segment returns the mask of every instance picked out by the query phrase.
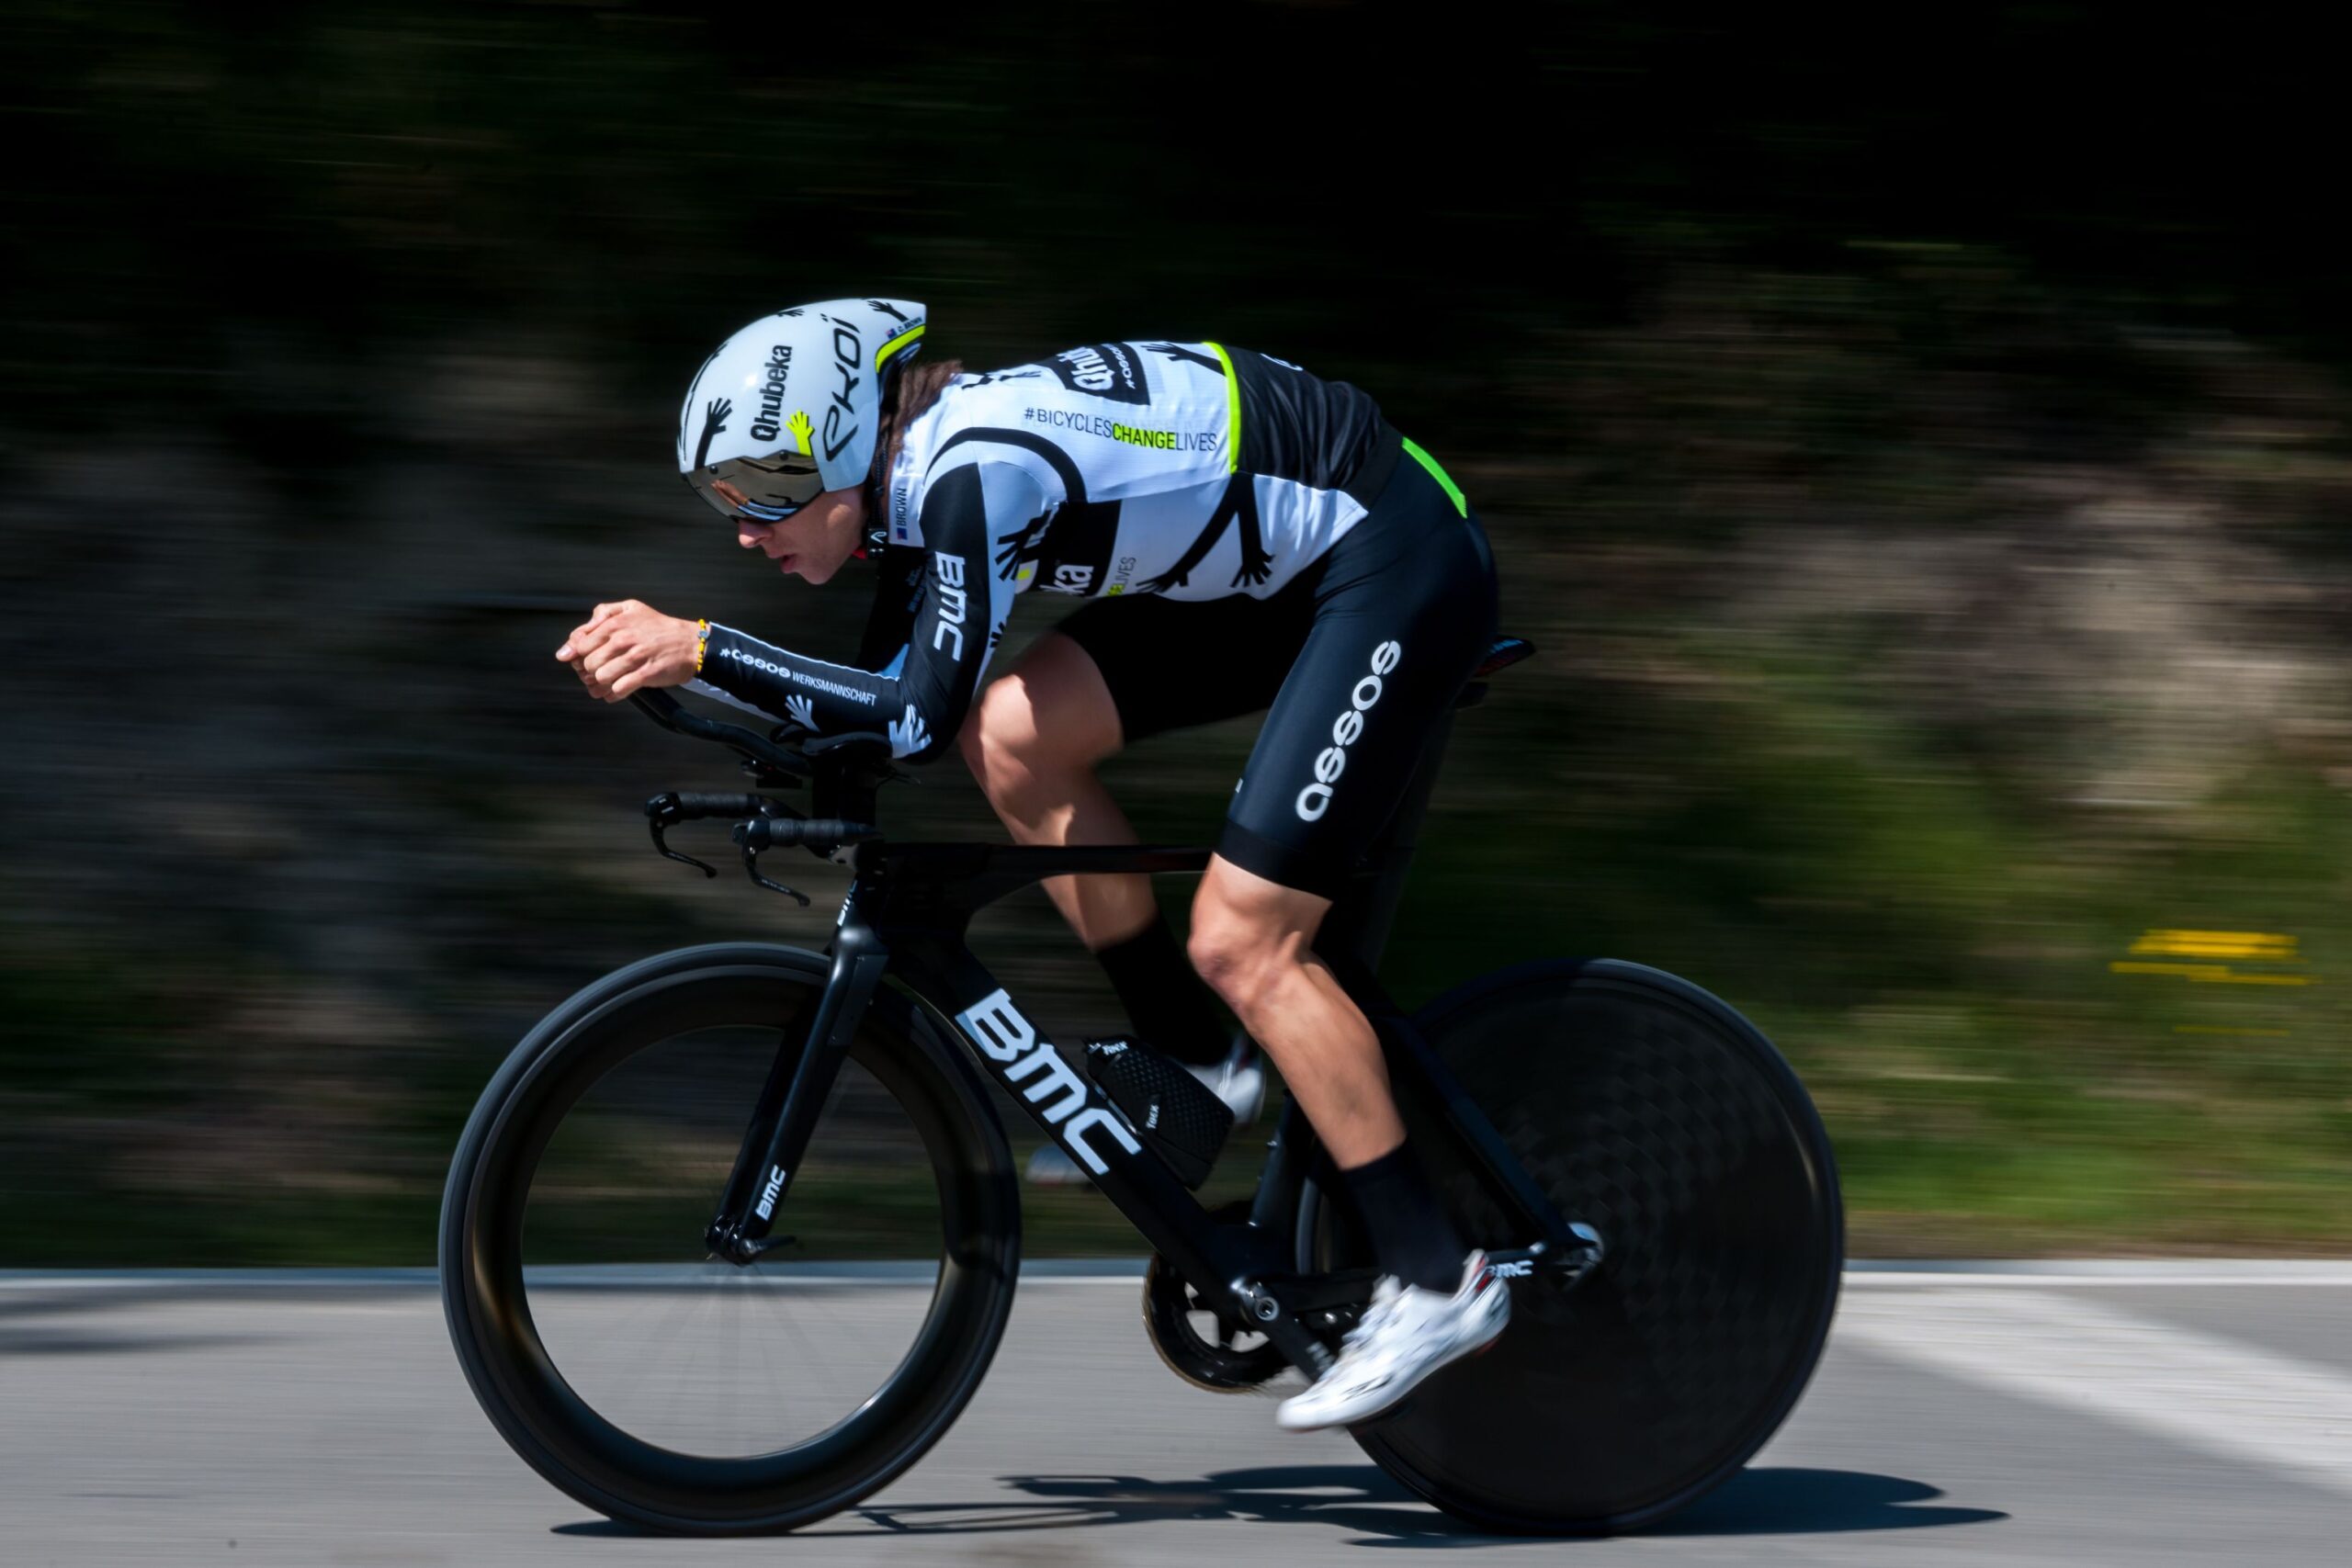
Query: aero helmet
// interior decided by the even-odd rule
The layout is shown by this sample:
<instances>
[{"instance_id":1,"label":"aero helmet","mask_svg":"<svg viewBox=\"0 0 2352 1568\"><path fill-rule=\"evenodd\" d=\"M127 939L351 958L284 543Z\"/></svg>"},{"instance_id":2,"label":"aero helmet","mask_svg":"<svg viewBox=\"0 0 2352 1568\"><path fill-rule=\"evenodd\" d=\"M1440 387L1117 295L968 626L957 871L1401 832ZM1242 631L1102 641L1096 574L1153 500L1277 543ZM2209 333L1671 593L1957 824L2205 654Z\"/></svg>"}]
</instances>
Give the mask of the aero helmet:
<instances>
[{"instance_id":1,"label":"aero helmet","mask_svg":"<svg viewBox=\"0 0 2352 1568\"><path fill-rule=\"evenodd\" d=\"M788 516L823 492L864 484L871 476L886 381L918 354L925 324L925 307L910 301L872 299L833 300L788 309L747 325L724 341L696 373L682 410L677 442L678 467L694 490L723 514L772 522ZM722 479L747 497L741 508L711 489Z\"/></svg>"}]
</instances>

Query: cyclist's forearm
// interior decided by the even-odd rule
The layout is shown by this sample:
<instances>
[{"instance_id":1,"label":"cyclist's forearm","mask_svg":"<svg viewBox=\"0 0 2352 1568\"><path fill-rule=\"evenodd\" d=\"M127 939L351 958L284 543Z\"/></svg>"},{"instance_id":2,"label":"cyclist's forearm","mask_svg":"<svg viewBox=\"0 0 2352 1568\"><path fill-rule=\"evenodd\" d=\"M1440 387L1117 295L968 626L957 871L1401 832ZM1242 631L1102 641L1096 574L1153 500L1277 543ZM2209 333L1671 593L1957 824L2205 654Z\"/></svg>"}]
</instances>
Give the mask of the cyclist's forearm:
<instances>
[{"instance_id":1,"label":"cyclist's forearm","mask_svg":"<svg viewBox=\"0 0 2352 1568\"><path fill-rule=\"evenodd\" d=\"M718 696L794 722L816 732L875 731L888 735L894 756L918 761L929 761L944 750L959 729L988 648L985 637L939 641L955 653L912 645L889 672L876 672L812 659L765 643L734 628L713 625L698 682Z\"/></svg>"},{"instance_id":2,"label":"cyclist's forearm","mask_svg":"<svg viewBox=\"0 0 2352 1568\"><path fill-rule=\"evenodd\" d=\"M732 627L712 624L696 683L720 696L820 731L882 730L902 705L899 679L813 659L771 645Z\"/></svg>"}]
</instances>

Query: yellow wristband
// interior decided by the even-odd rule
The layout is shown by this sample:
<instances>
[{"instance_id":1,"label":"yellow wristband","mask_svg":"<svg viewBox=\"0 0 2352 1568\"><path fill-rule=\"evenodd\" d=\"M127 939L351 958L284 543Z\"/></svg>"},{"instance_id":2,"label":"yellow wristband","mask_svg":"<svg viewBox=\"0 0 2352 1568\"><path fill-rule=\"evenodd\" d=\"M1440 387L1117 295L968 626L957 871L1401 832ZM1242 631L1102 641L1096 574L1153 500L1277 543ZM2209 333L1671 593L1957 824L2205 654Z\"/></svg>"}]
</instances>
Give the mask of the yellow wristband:
<instances>
[{"instance_id":1,"label":"yellow wristband","mask_svg":"<svg viewBox=\"0 0 2352 1568\"><path fill-rule=\"evenodd\" d=\"M711 626L706 618L697 621L698 627L695 672L698 675L702 672Z\"/></svg>"}]
</instances>

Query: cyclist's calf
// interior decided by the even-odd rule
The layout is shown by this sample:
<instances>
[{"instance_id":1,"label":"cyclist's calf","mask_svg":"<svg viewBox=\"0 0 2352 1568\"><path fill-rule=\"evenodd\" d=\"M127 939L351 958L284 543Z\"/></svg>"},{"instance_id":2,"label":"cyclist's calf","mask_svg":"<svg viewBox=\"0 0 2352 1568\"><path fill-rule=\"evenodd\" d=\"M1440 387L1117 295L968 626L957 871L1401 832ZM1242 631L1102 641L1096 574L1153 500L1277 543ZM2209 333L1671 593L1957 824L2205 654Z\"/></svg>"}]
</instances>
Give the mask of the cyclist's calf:
<instances>
[{"instance_id":1,"label":"cyclist's calf","mask_svg":"<svg viewBox=\"0 0 2352 1568\"><path fill-rule=\"evenodd\" d=\"M1405 1138L1375 1037L1369 1024L1309 945L1329 907L1329 900L1276 884L1216 856L1194 900L1188 954L1201 976L1224 999L1281 1069L1286 1086L1343 1169L1364 1165L1397 1147Z\"/></svg>"}]
</instances>

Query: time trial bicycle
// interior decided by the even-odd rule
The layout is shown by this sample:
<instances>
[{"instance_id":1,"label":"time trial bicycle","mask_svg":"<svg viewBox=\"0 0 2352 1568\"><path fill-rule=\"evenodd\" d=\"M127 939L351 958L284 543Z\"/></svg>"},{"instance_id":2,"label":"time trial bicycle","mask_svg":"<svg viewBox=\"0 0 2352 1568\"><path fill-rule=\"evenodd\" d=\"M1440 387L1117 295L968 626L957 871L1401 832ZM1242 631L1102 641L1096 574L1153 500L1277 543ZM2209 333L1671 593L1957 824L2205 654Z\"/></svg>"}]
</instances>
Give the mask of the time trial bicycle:
<instances>
[{"instance_id":1,"label":"time trial bicycle","mask_svg":"<svg viewBox=\"0 0 2352 1568\"><path fill-rule=\"evenodd\" d=\"M548 1482L605 1516L664 1532L789 1530L853 1506L916 1462L971 1400L1004 1331L1021 1265L1021 1194L998 1103L1007 1099L1066 1151L1153 1250L1143 1285L1145 1327L1168 1366L1198 1387L1235 1392L1327 1368L1375 1284L1369 1247L1304 1116L1283 1108L1250 1200L1213 1210L1194 1196L1230 1114L1176 1066L1124 1041L1066 1055L965 944L976 911L1049 875L1201 871L1204 849L889 842L877 828L877 792L897 774L883 737L747 729L650 692L634 702L665 728L733 749L753 792L658 795L646 807L657 849L681 823L726 818L752 880L808 902L762 869L764 852L800 846L854 873L825 951L739 942L666 952L594 981L533 1028L484 1089L454 1156L438 1234L445 1314L466 1377L499 1432ZM1787 1417L1821 1354L1841 1275L1843 1215L1830 1144L1799 1078L1762 1034L1715 996L1654 967L1592 958L1529 964L1481 976L1408 1014L1374 978L1446 738L1442 733L1315 945L1375 1028L1409 1133L1464 1237L1486 1250L1513 1295L1510 1325L1487 1354L1448 1367L1352 1437L1398 1483L1473 1526L1516 1532L1607 1533L1651 1524L1735 1473ZM1500 638L1454 705L1476 706L1490 677L1532 649ZM775 797L808 788L806 816Z\"/></svg>"}]
</instances>

